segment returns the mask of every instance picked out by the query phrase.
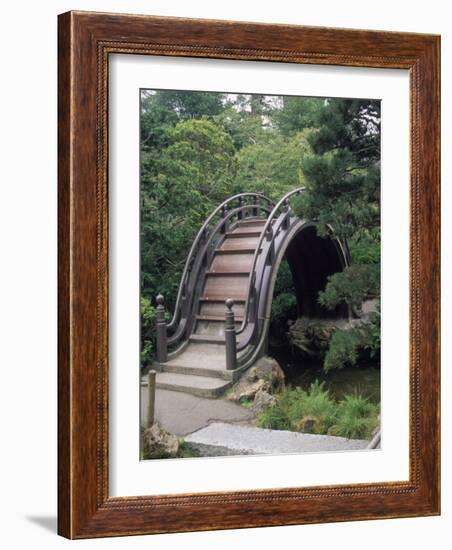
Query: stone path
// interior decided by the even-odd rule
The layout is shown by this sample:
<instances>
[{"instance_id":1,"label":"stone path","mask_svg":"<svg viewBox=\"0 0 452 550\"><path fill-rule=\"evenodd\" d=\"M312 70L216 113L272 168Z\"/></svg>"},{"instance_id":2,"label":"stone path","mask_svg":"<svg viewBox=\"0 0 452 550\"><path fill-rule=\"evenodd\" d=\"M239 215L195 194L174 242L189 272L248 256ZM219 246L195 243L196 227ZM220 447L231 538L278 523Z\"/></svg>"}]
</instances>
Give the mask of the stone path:
<instances>
[{"instance_id":1,"label":"stone path","mask_svg":"<svg viewBox=\"0 0 452 550\"><path fill-rule=\"evenodd\" d=\"M358 450L365 450L369 443L365 440L357 440L323 435L305 434L280 430L271 430L248 426L231 425L220 422L215 422L187 436L184 440L189 446L198 451L204 456L208 456L277 454Z\"/></svg>"},{"instance_id":2,"label":"stone path","mask_svg":"<svg viewBox=\"0 0 452 550\"><path fill-rule=\"evenodd\" d=\"M214 399L204 398L180 392L156 389L156 419L162 428L171 433L180 436L184 436L200 429L215 421L235 423L245 423L253 419L253 413L249 410L225 399ZM142 422L146 418L147 400L147 387L141 386L141 416Z\"/></svg>"}]
</instances>

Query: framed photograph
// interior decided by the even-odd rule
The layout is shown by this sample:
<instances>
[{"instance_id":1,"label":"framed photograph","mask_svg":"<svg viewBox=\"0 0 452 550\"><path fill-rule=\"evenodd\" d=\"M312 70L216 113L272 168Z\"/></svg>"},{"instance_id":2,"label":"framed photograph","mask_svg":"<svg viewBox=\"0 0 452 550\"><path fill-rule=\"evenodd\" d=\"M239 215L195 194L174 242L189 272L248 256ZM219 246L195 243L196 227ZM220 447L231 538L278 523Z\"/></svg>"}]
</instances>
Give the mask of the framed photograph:
<instances>
[{"instance_id":1,"label":"framed photograph","mask_svg":"<svg viewBox=\"0 0 452 550\"><path fill-rule=\"evenodd\" d=\"M440 514L439 363L439 89L440 37L429 35L69 11L59 17L59 179L59 414L58 529L65 538L81 538L433 515Z\"/></svg>"}]
</instances>

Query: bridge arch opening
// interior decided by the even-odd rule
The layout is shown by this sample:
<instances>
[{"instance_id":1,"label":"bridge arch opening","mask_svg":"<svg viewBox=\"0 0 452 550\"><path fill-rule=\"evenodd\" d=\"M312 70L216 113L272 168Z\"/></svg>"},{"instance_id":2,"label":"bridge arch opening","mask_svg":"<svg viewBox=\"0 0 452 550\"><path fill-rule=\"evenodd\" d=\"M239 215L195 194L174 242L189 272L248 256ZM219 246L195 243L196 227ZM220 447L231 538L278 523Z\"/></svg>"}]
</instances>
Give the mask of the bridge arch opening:
<instances>
[{"instance_id":1,"label":"bridge arch opening","mask_svg":"<svg viewBox=\"0 0 452 550\"><path fill-rule=\"evenodd\" d=\"M347 248L336 239L333 232L328 237L320 237L317 233L316 227L313 223L298 219L293 225L291 230L279 250L273 269L273 275L269 281L263 307L266 311L261 310L264 321L262 335L258 345L258 355L268 354L269 348L273 348L271 355L276 353L278 357L285 354L282 350L281 343L285 341L288 327L286 323L302 317L313 319L328 319L349 318L349 311L347 305L342 304L331 310L320 305L318 300L320 291L324 290L330 275L342 271L349 263ZM275 300L275 289L282 290L277 280L279 275L284 275L283 263L287 263L292 279L292 288L286 290L294 293L296 300L296 312L291 311L285 321L281 317L275 318L272 306Z\"/></svg>"},{"instance_id":2,"label":"bridge arch opening","mask_svg":"<svg viewBox=\"0 0 452 550\"><path fill-rule=\"evenodd\" d=\"M333 311L321 306L318 300L319 292L324 290L329 276L335 273L343 271L346 259L336 239L329 237L319 237L314 225L308 225L301 228L289 242L284 255L291 271L297 303L297 317L335 318L348 316L348 308L344 305L339 305Z\"/></svg>"}]
</instances>

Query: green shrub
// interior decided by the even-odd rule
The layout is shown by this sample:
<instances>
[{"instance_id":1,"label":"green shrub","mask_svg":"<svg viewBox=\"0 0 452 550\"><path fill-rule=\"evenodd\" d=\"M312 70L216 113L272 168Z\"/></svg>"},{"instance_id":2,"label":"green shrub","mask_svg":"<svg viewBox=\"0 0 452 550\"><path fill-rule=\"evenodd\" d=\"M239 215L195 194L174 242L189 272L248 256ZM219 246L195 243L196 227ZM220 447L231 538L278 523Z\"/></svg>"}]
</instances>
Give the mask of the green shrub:
<instances>
[{"instance_id":1,"label":"green shrub","mask_svg":"<svg viewBox=\"0 0 452 550\"><path fill-rule=\"evenodd\" d=\"M378 423L379 406L358 395L349 395L339 402L333 401L323 383L317 381L310 386L308 392L298 388L289 388L281 393L276 404L268 407L263 411L257 421L257 425L263 428L282 430L302 431L307 418L312 422L312 433L335 435L350 438L369 439Z\"/></svg>"},{"instance_id":2,"label":"green shrub","mask_svg":"<svg viewBox=\"0 0 452 550\"><path fill-rule=\"evenodd\" d=\"M285 258L281 263L276 280L271 310L270 327L270 333L273 343L287 343L287 338L288 322L297 319L297 303L292 276L288 262Z\"/></svg>"},{"instance_id":3,"label":"green shrub","mask_svg":"<svg viewBox=\"0 0 452 550\"><path fill-rule=\"evenodd\" d=\"M335 420L335 403L330 399L329 392L324 387L324 383L320 383L316 380L310 387L308 392L297 390L292 391L287 414L292 426L296 428L300 421L307 417L311 417L315 420L313 428L314 433L326 433L329 427Z\"/></svg>"},{"instance_id":4,"label":"green shrub","mask_svg":"<svg viewBox=\"0 0 452 550\"><path fill-rule=\"evenodd\" d=\"M358 311L360 309L364 300L378 297L380 292L380 268L379 264L369 264L367 265L352 265L339 272L333 274L328 277L328 281L324 291L319 292L319 296L318 300L320 305L328 309L332 310L338 305L342 303L348 304Z\"/></svg>"},{"instance_id":5,"label":"green shrub","mask_svg":"<svg viewBox=\"0 0 452 550\"><path fill-rule=\"evenodd\" d=\"M337 405L337 420L336 424L332 426L328 432L330 434L349 438L370 439L373 431L378 423L378 406L372 403L368 400L358 395L353 396L348 395Z\"/></svg>"},{"instance_id":6,"label":"green shrub","mask_svg":"<svg viewBox=\"0 0 452 550\"><path fill-rule=\"evenodd\" d=\"M140 304L141 322L141 366L145 367L152 363L155 357L155 341L156 325L157 309L152 304L150 299L145 296L141 296ZM167 310L165 313L165 318L167 322L170 320L170 314Z\"/></svg>"},{"instance_id":7,"label":"green shrub","mask_svg":"<svg viewBox=\"0 0 452 550\"><path fill-rule=\"evenodd\" d=\"M324 369L326 372L335 368L342 368L346 365L355 366L358 357L359 339L356 330L351 329L349 330L339 330L335 331L331 338L328 349L325 355L324 362Z\"/></svg>"},{"instance_id":8,"label":"green shrub","mask_svg":"<svg viewBox=\"0 0 452 550\"><path fill-rule=\"evenodd\" d=\"M378 230L371 231L361 230L348 239L348 244L353 264L380 264L380 232L378 227Z\"/></svg>"},{"instance_id":9,"label":"green shrub","mask_svg":"<svg viewBox=\"0 0 452 550\"><path fill-rule=\"evenodd\" d=\"M271 429L282 430L291 430L291 424L289 419L285 411L277 404L276 405L272 405L265 409L261 415L258 419L257 424L259 427Z\"/></svg>"},{"instance_id":10,"label":"green shrub","mask_svg":"<svg viewBox=\"0 0 452 550\"><path fill-rule=\"evenodd\" d=\"M140 302L141 324L141 366L143 367L150 363L152 360L154 352L154 343L153 339L155 331L156 312L156 308L152 305L150 300L146 297L142 295Z\"/></svg>"},{"instance_id":11,"label":"green shrub","mask_svg":"<svg viewBox=\"0 0 452 550\"><path fill-rule=\"evenodd\" d=\"M332 369L342 368L345 366L354 366L360 356L366 355L372 359L379 355L381 346L380 337L380 313L378 309L369 322L364 323L358 327L335 331L330 340L328 349L325 354L323 365L326 372Z\"/></svg>"}]
</instances>

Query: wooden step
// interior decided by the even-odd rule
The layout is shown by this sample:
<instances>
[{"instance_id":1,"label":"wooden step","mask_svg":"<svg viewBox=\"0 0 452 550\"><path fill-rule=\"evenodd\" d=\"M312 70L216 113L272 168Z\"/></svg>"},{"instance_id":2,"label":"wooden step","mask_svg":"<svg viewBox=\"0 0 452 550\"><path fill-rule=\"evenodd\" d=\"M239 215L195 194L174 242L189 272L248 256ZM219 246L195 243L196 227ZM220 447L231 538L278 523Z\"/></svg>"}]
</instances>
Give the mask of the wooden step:
<instances>
[{"instance_id":1,"label":"wooden step","mask_svg":"<svg viewBox=\"0 0 452 550\"><path fill-rule=\"evenodd\" d=\"M206 321L225 322L225 316L217 315L209 315L201 314L196 316L196 319L200 321ZM235 315L235 321L240 323L243 319L243 317ZM226 308L224 308L225 313L226 312Z\"/></svg>"},{"instance_id":2,"label":"wooden step","mask_svg":"<svg viewBox=\"0 0 452 550\"><path fill-rule=\"evenodd\" d=\"M237 250L242 251L247 250L251 250L254 252L258 245L259 237L257 236L252 237L246 236L240 236L240 238L232 238L228 235L223 242L219 250Z\"/></svg>"},{"instance_id":3,"label":"wooden step","mask_svg":"<svg viewBox=\"0 0 452 550\"><path fill-rule=\"evenodd\" d=\"M215 254L210 267L210 272L224 272L222 273L231 272L249 272L252 266L254 255L254 253L244 253L239 251L234 254Z\"/></svg>"},{"instance_id":4,"label":"wooden step","mask_svg":"<svg viewBox=\"0 0 452 550\"><path fill-rule=\"evenodd\" d=\"M226 307L224 301L220 301L216 302L212 301L208 301L206 302L201 302L199 312L199 316L204 316L223 317L224 321L224 316L226 312ZM240 301L242 302L235 303L233 309L236 319L243 319L245 305L244 301Z\"/></svg>"},{"instance_id":5,"label":"wooden step","mask_svg":"<svg viewBox=\"0 0 452 550\"><path fill-rule=\"evenodd\" d=\"M237 297L242 299L246 299L247 295L249 278L247 273L244 275L234 275L236 276L223 275L211 277L207 277L205 283L203 291L203 297L218 300Z\"/></svg>"},{"instance_id":6,"label":"wooden step","mask_svg":"<svg viewBox=\"0 0 452 550\"><path fill-rule=\"evenodd\" d=\"M206 272L206 276L211 276L215 277L222 276L226 277L243 276L249 276L250 271L229 271L211 270Z\"/></svg>"},{"instance_id":7,"label":"wooden step","mask_svg":"<svg viewBox=\"0 0 452 550\"><path fill-rule=\"evenodd\" d=\"M216 293L212 292L207 295L203 295L201 298L201 301L221 302L224 306L226 299L233 299L234 303L241 302L246 302L246 289L241 293L234 293L230 292L226 293L220 290Z\"/></svg>"},{"instance_id":8,"label":"wooden step","mask_svg":"<svg viewBox=\"0 0 452 550\"><path fill-rule=\"evenodd\" d=\"M233 238L254 237L258 237L261 235L262 231L257 229L246 227L242 228L238 228L226 233L226 237L229 238Z\"/></svg>"},{"instance_id":9,"label":"wooden step","mask_svg":"<svg viewBox=\"0 0 452 550\"><path fill-rule=\"evenodd\" d=\"M198 334L194 333L190 335L189 340L190 342L220 344L225 344L225 338L217 335L202 334Z\"/></svg>"},{"instance_id":10,"label":"wooden step","mask_svg":"<svg viewBox=\"0 0 452 550\"><path fill-rule=\"evenodd\" d=\"M261 219L247 219L238 221L237 224L238 227L245 227L260 226L264 226L267 220L267 219L263 218Z\"/></svg>"},{"instance_id":11,"label":"wooden step","mask_svg":"<svg viewBox=\"0 0 452 550\"><path fill-rule=\"evenodd\" d=\"M224 249L220 248L215 250L215 255L220 255L231 256L245 254L250 254L254 255L256 249L254 248L236 248L228 249L230 248Z\"/></svg>"},{"instance_id":12,"label":"wooden step","mask_svg":"<svg viewBox=\"0 0 452 550\"><path fill-rule=\"evenodd\" d=\"M221 303L224 307L225 305L225 300L219 299L213 299L202 295L199 301L201 302L210 303L216 303L214 302ZM241 297L236 297L238 298L231 298L234 299L235 304L245 303L246 302L245 298Z\"/></svg>"}]
</instances>

